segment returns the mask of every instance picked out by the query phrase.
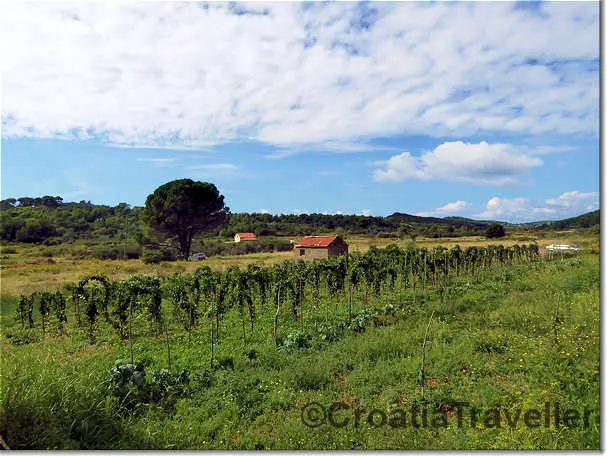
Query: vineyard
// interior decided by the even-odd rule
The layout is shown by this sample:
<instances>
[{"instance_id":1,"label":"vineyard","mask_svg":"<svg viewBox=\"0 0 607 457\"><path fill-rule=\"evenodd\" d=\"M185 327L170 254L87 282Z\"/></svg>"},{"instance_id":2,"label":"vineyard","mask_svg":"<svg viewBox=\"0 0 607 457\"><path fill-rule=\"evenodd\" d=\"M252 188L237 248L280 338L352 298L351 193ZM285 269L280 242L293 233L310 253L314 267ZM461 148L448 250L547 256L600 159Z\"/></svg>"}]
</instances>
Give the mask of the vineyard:
<instances>
[{"instance_id":1,"label":"vineyard","mask_svg":"<svg viewBox=\"0 0 607 457\"><path fill-rule=\"evenodd\" d=\"M395 246L311 263L287 261L268 269L253 264L243 270L232 266L222 273L203 266L190 275L177 274L168 278L135 276L125 281L111 282L104 276L96 275L86 277L55 292L41 292L19 297L16 314L23 330L35 328L34 311L38 311L40 333L42 338L53 328L58 335L67 335L68 308L71 312L72 333L87 329L89 344L95 344L98 332L107 333L113 330L122 339L134 339L133 326L141 333L142 322L147 321L149 336L164 334L168 344L173 325L180 323L189 335L199 327L210 327L209 345L212 349L219 340L221 322L225 314L235 309L241 318L243 345L254 331L257 319L269 313L273 315L272 335L276 345L281 345L280 324L285 319L287 327L295 325L304 333L307 296L311 313L319 312L321 301L325 313L346 314L350 320L355 312L364 311L369 305L369 298L392 292L410 290L412 305L416 303L417 291L424 292L428 287L439 288L445 296L448 280L463 274L469 274L497 266L539 260L539 246L531 244L511 247L496 246L444 249L401 249ZM212 351L209 365L213 366L214 356ZM131 352L131 364L135 357Z\"/></svg>"},{"instance_id":2,"label":"vineyard","mask_svg":"<svg viewBox=\"0 0 607 457\"><path fill-rule=\"evenodd\" d=\"M247 427L266 429L267 423L250 426L270 411L279 415L298 409L294 396L323 395L332 382L346 383L345 378L358 369L347 357L348 350L338 345L367 344L355 339L374 337L378 347L360 349L372 358L372 372L380 361L402 364L409 372L402 376L416 393L408 401L428 402L456 391L437 391L432 387L438 383L433 352L436 359L436 344L427 348L429 361L426 361L426 343L436 342L435 332L445 333L447 323L455 319L473 319L489 324L485 314L493 310L505 326L550 340L550 344L560 347L580 329L572 317L571 303L588 285L561 290L557 288L556 309L536 311L517 323L500 314L494 302L511 292L513 282L525 282L527 274L544 274L546 269L570 275L572 270L587 273L587 262L577 257L544 258L536 244L461 248L407 249L392 246L311 263L289 261L269 267L250 265L245 269L229 267L225 271L214 271L204 265L191 274L175 274L168 277L134 276L124 281L112 281L102 275L87 276L58 290L19 296L13 303L13 318L4 317L3 328L13 365L10 371L23 380L32 378L17 369L17 358L28 365L37 363L23 355L29 348L53 358L57 369L71 370L57 353L74 351L95 354L94 360L85 357L76 366L96 369L89 376L97 380L88 387L95 396L95 413L73 412L68 400L55 398L52 408L63 409L63 414L85 415L84 425L72 423L69 434L64 423L55 426L58 436L40 432L23 413L36 407L30 403L19 403L21 394L3 388L3 407L5 420L1 425L5 439L15 448L80 447L95 448L167 447L149 438L139 440L113 429L116 421L138 427L141 421L160 421L166 426L187 402L199 397L207 409L199 423L211 426L205 437L191 435L176 446L186 448L296 448L304 444L280 439L277 444L249 433L249 441L239 441L237 433L226 439L226 432L242 426L245 416ZM463 326L479 338L466 338L475 357L505 358L516 341L497 332L494 326L476 329L472 322ZM366 438L358 444L305 441L305 447L379 448L398 445L392 438L371 442ZM466 379L466 389L473 391L472 362L461 362L457 351L448 353L457 362L456 374ZM320 357L335 351L346 351L333 368L322 368L323 360L303 366L300 358L310 363L314 353ZM412 345L404 349L395 342L408 324ZM589 279L598 291L592 260ZM463 447L484 447L478 441L466 442ZM530 284L518 288L529 293L536 291ZM417 446L432 446L427 436ZM100 409L108 416L100 423L98 415ZM268 379L259 372L275 373ZM286 388L292 395L281 396ZM587 311L579 319L591 317Z\"/></svg>"}]
</instances>

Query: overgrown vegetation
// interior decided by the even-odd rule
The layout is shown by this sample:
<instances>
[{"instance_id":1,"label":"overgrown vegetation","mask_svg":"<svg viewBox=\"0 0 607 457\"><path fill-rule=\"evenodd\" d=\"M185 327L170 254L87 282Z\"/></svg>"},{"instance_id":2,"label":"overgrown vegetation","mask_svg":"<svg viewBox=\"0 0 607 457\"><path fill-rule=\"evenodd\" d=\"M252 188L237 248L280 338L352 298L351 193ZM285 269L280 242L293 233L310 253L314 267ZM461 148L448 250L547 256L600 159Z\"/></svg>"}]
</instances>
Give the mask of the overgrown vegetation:
<instances>
[{"instance_id":1,"label":"overgrown vegetation","mask_svg":"<svg viewBox=\"0 0 607 457\"><path fill-rule=\"evenodd\" d=\"M202 266L193 274L180 274L165 278L135 277L123 282L89 277L61 291L64 307L56 294L2 298L3 351L0 433L12 448L105 448L254 449L519 448L599 448L599 272L597 255L541 259L533 246L429 250L389 248L311 264L290 262L271 267L228 268L222 273ZM301 422L302 406L314 401L327 406L341 401L354 411L442 404L453 399L469 401L480 409L501 405L510 409L540 407L547 401L558 402L562 407L592 410L590 427L510 428L374 428L367 424L336 429L325 424L312 430ZM48 306L43 327L40 299ZM422 346L425 361L421 378Z\"/></svg>"}]
</instances>

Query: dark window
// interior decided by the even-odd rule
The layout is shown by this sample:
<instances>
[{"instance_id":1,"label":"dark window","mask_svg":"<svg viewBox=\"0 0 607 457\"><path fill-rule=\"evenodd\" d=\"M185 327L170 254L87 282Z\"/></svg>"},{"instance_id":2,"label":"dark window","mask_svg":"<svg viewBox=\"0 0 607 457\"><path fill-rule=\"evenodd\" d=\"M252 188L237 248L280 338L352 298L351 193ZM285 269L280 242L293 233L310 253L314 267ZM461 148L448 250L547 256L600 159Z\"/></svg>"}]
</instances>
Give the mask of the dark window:
<instances>
[{"instance_id":1,"label":"dark window","mask_svg":"<svg viewBox=\"0 0 607 457\"><path fill-rule=\"evenodd\" d=\"M305 249L300 249L300 256L304 256L305 254Z\"/></svg>"}]
</instances>

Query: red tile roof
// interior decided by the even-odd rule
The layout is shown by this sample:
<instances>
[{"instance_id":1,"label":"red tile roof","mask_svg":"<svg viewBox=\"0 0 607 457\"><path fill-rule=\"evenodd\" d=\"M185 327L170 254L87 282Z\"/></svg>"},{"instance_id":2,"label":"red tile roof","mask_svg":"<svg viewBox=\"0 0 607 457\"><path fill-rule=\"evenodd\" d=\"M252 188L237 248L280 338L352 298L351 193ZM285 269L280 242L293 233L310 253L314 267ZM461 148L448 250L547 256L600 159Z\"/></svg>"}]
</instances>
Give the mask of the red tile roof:
<instances>
[{"instance_id":1,"label":"red tile roof","mask_svg":"<svg viewBox=\"0 0 607 457\"><path fill-rule=\"evenodd\" d=\"M256 236L254 233L250 232L243 232L241 233L236 233L238 234L241 241L245 241L256 240Z\"/></svg>"},{"instance_id":2,"label":"red tile roof","mask_svg":"<svg viewBox=\"0 0 607 457\"><path fill-rule=\"evenodd\" d=\"M297 243L295 247L327 247L335 241L339 237L335 236L310 236L306 237L298 243Z\"/></svg>"}]
</instances>

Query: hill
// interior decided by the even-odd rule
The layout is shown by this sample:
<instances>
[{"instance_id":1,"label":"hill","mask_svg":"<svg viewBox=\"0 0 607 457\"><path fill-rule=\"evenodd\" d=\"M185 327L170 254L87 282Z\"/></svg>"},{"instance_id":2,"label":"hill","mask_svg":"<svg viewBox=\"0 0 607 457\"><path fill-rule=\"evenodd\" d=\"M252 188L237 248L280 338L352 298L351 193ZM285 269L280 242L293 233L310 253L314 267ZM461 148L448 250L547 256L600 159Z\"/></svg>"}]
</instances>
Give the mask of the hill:
<instances>
[{"instance_id":1,"label":"hill","mask_svg":"<svg viewBox=\"0 0 607 457\"><path fill-rule=\"evenodd\" d=\"M136 253L141 235L139 216L143 208L121 203L115 206L93 204L89 201L66 202L60 197L43 196L38 198L25 197L0 201L0 240L32 243L61 244L83 239L97 244L120 245L120 251ZM443 218L418 216L405 213L396 212L387 217L350 215L304 214L295 215L287 214L276 215L257 213L230 213L227 223L207 236L229 238L236 232L254 232L260 236L296 237L316 233L332 233L355 234L384 237L423 236L432 238L482 235L492 221L481 221L460 217L449 217ZM600 210L559 221L551 221L523 224L517 227L529 229L551 228L558 229L589 227L600 223Z\"/></svg>"},{"instance_id":2,"label":"hill","mask_svg":"<svg viewBox=\"0 0 607 457\"><path fill-rule=\"evenodd\" d=\"M552 228L562 229L579 228L586 228L591 227L596 225L600 225L600 210L596 210L596 211L585 213L578 216L566 219L555 221L551 221L546 224Z\"/></svg>"}]
</instances>

